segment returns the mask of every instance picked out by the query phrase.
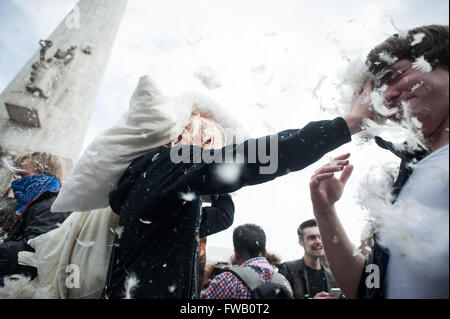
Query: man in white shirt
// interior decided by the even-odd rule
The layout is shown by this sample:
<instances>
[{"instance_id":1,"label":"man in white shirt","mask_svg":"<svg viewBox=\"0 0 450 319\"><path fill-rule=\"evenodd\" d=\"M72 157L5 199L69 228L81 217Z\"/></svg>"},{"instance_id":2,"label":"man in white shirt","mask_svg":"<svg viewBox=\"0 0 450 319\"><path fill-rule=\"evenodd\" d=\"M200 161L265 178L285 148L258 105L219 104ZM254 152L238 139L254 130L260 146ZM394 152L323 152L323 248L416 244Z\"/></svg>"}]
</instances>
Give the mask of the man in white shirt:
<instances>
[{"instance_id":1,"label":"man in white shirt","mask_svg":"<svg viewBox=\"0 0 450 319\"><path fill-rule=\"evenodd\" d=\"M449 158L449 146L447 145L430 154L417 163L412 174L404 185L398 197L397 203L403 203L406 209L405 215L418 215L421 220L429 220L428 224L420 223L409 227L410 231L422 234L421 244L428 244L421 247L422 262L418 262L409 256L410 245L403 245L407 247L393 247L390 252L389 264L387 268L386 279L387 284L386 297L395 299L428 298L448 298L448 285L449 281L448 264L448 234L449 192L448 174Z\"/></svg>"},{"instance_id":2,"label":"man in white shirt","mask_svg":"<svg viewBox=\"0 0 450 319\"><path fill-rule=\"evenodd\" d=\"M448 250L449 244L448 237L449 189L448 185L449 149L449 86L448 47L449 27L432 25L409 30L407 37L395 35L373 49L368 56L369 68L372 74L388 70L378 83L368 81L360 94L355 95L352 108L368 102L366 96L371 93L373 85L385 85L384 98L389 107L400 107L406 103L412 116L418 119L428 150L413 154L396 150L391 143L385 141L380 138L375 139L378 145L393 152L402 159L399 175L393 186L394 204L395 214L405 214L405 226L397 238L406 240L420 233L423 238L418 254L423 254L422 261L412 262L407 250L401 244L391 240L389 247L381 246L377 239L377 231L375 227L375 243L372 254L366 259L361 255L353 255L353 246L346 234L337 216L334 204L341 197L345 185L353 169L351 165L335 165L331 163L319 169L311 178L310 187L314 213L318 223L327 258L334 276L347 298L449 298ZM425 71L412 64L422 58L431 68ZM379 285L371 285L371 275L375 273L373 269L379 270ZM396 58L395 62L390 64L381 58L384 52ZM425 217L415 224L413 220L416 212ZM336 159L345 160L351 155L346 154ZM333 177L334 173L343 170L339 178ZM423 40L417 44L418 34Z\"/></svg>"}]
</instances>

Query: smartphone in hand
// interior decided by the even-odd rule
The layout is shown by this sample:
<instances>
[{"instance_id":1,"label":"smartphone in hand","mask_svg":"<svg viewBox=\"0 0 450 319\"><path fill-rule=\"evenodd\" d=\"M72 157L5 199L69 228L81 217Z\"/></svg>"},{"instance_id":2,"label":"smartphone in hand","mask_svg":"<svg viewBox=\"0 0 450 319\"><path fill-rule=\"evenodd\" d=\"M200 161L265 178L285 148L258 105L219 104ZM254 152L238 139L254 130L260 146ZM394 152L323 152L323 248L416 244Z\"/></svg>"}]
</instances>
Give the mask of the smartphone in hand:
<instances>
[{"instance_id":1,"label":"smartphone in hand","mask_svg":"<svg viewBox=\"0 0 450 319\"><path fill-rule=\"evenodd\" d=\"M340 297L342 293L340 288L331 288L329 293L331 297L332 296L339 298L340 298Z\"/></svg>"}]
</instances>

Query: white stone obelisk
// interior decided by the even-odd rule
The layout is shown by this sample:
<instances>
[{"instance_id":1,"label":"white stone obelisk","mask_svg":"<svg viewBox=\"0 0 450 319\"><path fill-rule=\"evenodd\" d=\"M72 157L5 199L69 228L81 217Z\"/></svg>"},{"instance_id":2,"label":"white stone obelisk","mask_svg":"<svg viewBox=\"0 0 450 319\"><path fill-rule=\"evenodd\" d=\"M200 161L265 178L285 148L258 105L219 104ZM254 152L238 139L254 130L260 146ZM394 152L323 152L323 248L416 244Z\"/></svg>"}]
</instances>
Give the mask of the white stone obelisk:
<instances>
[{"instance_id":1,"label":"white stone obelisk","mask_svg":"<svg viewBox=\"0 0 450 319\"><path fill-rule=\"evenodd\" d=\"M64 162L66 172L71 169L73 164L79 157L90 118L105 71L115 37L125 10L127 0L81 0L48 38L36 43L37 51L0 95L0 151L5 150L12 155L34 151L47 151L59 156ZM7 171L0 162L0 192L10 181Z\"/></svg>"}]
</instances>

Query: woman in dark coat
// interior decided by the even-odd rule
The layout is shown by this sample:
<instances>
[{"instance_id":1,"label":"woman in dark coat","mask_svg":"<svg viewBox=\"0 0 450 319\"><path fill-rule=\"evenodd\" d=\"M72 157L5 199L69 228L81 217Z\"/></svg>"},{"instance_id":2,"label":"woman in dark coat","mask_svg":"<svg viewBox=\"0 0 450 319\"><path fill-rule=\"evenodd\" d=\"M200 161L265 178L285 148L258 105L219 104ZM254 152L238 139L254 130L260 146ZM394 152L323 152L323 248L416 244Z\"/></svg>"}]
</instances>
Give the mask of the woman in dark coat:
<instances>
[{"instance_id":1,"label":"woman in dark coat","mask_svg":"<svg viewBox=\"0 0 450 319\"><path fill-rule=\"evenodd\" d=\"M19 156L16 160L16 164L19 168L17 174L20 178L12 182L12 187L15 203L13 212L4 212L14 214L10 218L12 223L6 233L7 237L0 245L0 286L4 276L20 274L34 278L37 274L37 269L33 267L20 265L18 259L19 252L24 251L34 251L32 247L28 245L28 241L42 234L54 229L68 217L70 213L51 213L50 208L56 198L61 185L59 179L61 175L61 167L59 161L54 155L43 152L35 152Z\"/></svg>"},{"instance_id":2,"label":"woman in dark coat","mask_svg":"<svg viewBox=\"0 0 450 319\"><path fill-rule=\"evenodd\" d=\"M0 199L0 243L6 238L9 230L12 226L15 220L14 215L15 201L12 189L8 188L4 195Z\"/></svg>"},{"instance_id":3,"label":"woman in dark coat","mask_svg":"<svg viewBox=\"0 0 450 319\"><path fill-rule=\"evenodd\" d=\"M105 292L107 298L122 298L126 296L136 298L195 298L197 289L198 245L199 235L202 218L202 195L224 194L236 191L245 186L260 184L304 168L320 159L323 155L350 141L352 133L358 132L363 118L368 115L367 106L363 109L355 110L344 118L337 118L331 121L311 122L302 129L284 131L272 136L262 137L256 140L248 140L240 145L233 145L218 149L206 150L216 161L205 160L204 155L209 136L205 134L192 134L190 138L180 137L179 145L169 148L161 148L138 158L132 162L120 179L116 187L109 195L110 205L114 212L120 215L120 223L125 229L116 243L112 253ZM267 162L257 156L261 153L265 154L273 146L276 154L270 154L270 161L277 164L274 170L268 169ZM234 158L234 164L218 160ZM338 165L347 165L342 161L338 161ZM236 178L229 177L237 171ZM237 158L241 164L236 163Z\"/></svg>"}]
</instances>

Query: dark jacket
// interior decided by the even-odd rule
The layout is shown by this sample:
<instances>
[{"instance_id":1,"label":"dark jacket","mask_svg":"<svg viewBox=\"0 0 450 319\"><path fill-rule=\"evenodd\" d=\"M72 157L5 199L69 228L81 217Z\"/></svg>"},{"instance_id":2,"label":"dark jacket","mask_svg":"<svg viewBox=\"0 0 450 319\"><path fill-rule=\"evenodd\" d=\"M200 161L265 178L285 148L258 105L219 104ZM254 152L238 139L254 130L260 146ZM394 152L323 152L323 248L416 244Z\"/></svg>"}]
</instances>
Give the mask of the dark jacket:
<instances>
[{"instance_id":1,"label":"dark jacket","mask_svg":"<svg viewBox=\"0 0 450 319\"><path fill-rule=\"evenodd\" d=\"M14 212L15 205L16 199L12 198L6 196L0 199L0 238L7 236L8 233L15 221Z\"/></svg>"},{"instance_id":2,"label":"dark jacket","mask_svg":"<svg viewBox=\"0 0 450 319\"><path fill-rule=\"evenodd\" d=\"M203 284L204 274L207 259L206 254L206 247L207 237L227 229L233 224L235 207L231 197L228 193L223 195L215 195L211 196L211 206L206 206L202 208L202 219L200 227L200 239L199 256L197 292L199 296Z\"/></svg>"},{"instance_id":3,"label":"dark jacket","mask_svg":"<svg viewBox=\"0 0 450 319\"><path fill-rule=\"evenodd\" d=\"M57 223L62 223L71 213L54 213L50 212L50 208L56 198L57 193L51 192L45 192L31 203L28 206L15 221L9 232L7 239L0 245L0 278L8 275L19 274L23 274L32 278L37 275L37 270L33 267L18 265L18 253L21 251L35 251L32 247L28 245L28 241L42 234L50 231L58 227Z\"/></svg>"},{"instance_id":4,"label":"dark jacket","mask_svg":"<svg viewBox=\"0 0 450 319\"><path fill-rule=\"evenodd\" d=\"M377 234L375 231L374 236L374 245L372 249L372 254L366 257L365 264L358 287L357 298L362 299L384 299L386 295L386 285L385 280L389 259L389 250L378 243L377 238ZM424 158L428 154L425 150L414 153L405 152L401 152L395 149L392 143L386 141L379 137L375 137L376 144L384 149L388 150L401 159L401 162L397 178L392 187L393 202L395 202L402 188L405 184L413 171L409 164L414 161L418 161ZM379 287L368 288L366 284L367 277L373 273L370 269L366 267L369 265L377 265L380 273L380 283Z\"/></svg>"},{"instance_id":5,"label":"dark jacket","mask_svg":"<svg viewBox=\"0 0 450 319\"><path fill-rule=\"evenodd\" d=\"M260 174L260 168L268 165L249 158L249 145L255 145L257 155L260 146L270 149L270 137L262 137L253 144L249 140L240 145L234 145L218 150L209 151L213 156L222 154L222 159L237 158L237 152L244 163L237 180L231 183L222 179L217 173L217 169L231 164L208 163L195 160L202 149L195 146L178 146L172 149L164 148L137 158L127 169L119 180L116 188L109 194L110 204L113 211L120 215L120 223L124 228L122 235L113 248L106 290L106 297L115 298L123 298L126 278L131 274L135 274L140 283L133 292L134 298L195 298L197 289L198 243L202 214L201 200L198 195L193 201L187 201L180 198L179 193L193 192L197 195L224 194L236 191L242 187L267 182L292 171L298 171L317 161L325 154L351 140L351 135L345 121L340 117L332 121L311 122L302 129L284 131L271 137L278 142L277 153L273 154L278 162L276 172L269 174ZM180 152L184 150L190 151L190 161L175 164L171 159L170 152ZM143 219L152 223L142 223Z\"/></svg>"},{"instance_id":6,"label":"dark jacket","mask_svg":"<svg viewBox=\"0 0 450 319\"><path fill-rule=\"evenodd\" d=\"M290 283L293 290L294 298L297 299L305 299L307 294L311 298L315 296L310 296L309 289L309 283L307 270L303 258L297 260L285 262L280 267L278 271L286 277ZM339 288L330 270L322 265L322 267L324 270L327 283L327 292L329 292L331 288Z\"/></svg>"},{"instance_id":7,"label":"dark jacket","mask_svg":"<svg viewBox=\"0 0 450 319\"><path fill-rule=\"evenodd\" d=\"M227 229L233 224L235 207L231 197L229 194L222 194L224 195L211 196L212 201L211 206L206 206L202 208L202 220L200 225L200 229L199 236L201 238L209 236L217 233Z\"/></svg>"}]
</instances>

